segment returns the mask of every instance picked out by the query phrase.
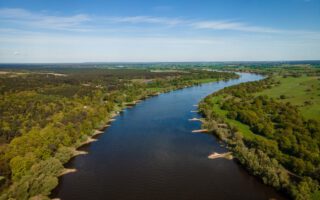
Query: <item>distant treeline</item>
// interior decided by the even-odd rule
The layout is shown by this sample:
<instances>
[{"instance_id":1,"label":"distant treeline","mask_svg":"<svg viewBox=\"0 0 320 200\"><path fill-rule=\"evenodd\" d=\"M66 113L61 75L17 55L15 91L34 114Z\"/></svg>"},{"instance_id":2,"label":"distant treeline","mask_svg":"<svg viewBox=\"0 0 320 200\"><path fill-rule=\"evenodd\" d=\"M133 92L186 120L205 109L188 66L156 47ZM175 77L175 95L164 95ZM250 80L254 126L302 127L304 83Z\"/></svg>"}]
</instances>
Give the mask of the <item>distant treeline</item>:
<instances>
[{"instance_id":1,"label":"distant treeline","mask_svg":"<svg viewBox=\"0 0 320 200\"><path fill-rule=\"evenodd\" d=\"M280 67L284 65L290 66L295 65L311 65L315 67L320 67L320 60L299 60L295 61L236 61L222 62L224 61L216 62L95 62L73 63L31 63L27 64L11 63L6 64L4 63L0 64L0 69L30 69L37 70L42 69L55 70L53 69L82 68L86 69L91 68L172 68L187 68L208 67L220 68L231 67L269 67Z\"/></svg>"}]
</instances>

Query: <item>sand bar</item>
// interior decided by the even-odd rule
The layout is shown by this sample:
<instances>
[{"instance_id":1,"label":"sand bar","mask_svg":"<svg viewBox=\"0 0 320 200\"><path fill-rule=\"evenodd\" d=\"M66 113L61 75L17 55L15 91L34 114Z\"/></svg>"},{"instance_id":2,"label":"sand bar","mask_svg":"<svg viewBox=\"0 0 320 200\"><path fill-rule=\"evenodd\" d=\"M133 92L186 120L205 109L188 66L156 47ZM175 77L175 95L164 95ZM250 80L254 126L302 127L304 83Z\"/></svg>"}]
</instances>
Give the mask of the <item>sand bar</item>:
<instances>
[{"instance_id":1,"label":"sand bar","mask_svg":"<svg viewBox=\"0 0 320 200\"><path fill-rule=\"evenodd\" d=\"M201 121L201 119L199 118L191 118L193 119L189 119L189 121Z\"/></svg>"},{"instance_id":2,"label":"sand bar","mask_svg":"<svg viewBox=\"0 0 320 200\"><path fill-rule=\"evenodd\" d=\"M213 159L222 158L232 159L232 154L231 152L221 153L222 154L215 152L214 152L208 156L209 159Z\"/></svg>"},{"instance_id":3,"label":"sand bar","mask_svg":"<svg viewBox=\"0 0 320 200\"><path fill-rule=\"evenodd\" d=\"M196 130L193 130L192 133L204 133L208 132L208 129L200 129Z\"/></svg>"},{"instance_id":4,"label":"sand bar","mask_svg":"<svg viewBox=\"0 0 320 200\"><path fill-rule=\"evenodd\" d=\"M65 168L61 173L59 176L62 176L67 174L76 172L77 170L78 169L70 168L72 169Z\"/></svg>"}]
</instances>

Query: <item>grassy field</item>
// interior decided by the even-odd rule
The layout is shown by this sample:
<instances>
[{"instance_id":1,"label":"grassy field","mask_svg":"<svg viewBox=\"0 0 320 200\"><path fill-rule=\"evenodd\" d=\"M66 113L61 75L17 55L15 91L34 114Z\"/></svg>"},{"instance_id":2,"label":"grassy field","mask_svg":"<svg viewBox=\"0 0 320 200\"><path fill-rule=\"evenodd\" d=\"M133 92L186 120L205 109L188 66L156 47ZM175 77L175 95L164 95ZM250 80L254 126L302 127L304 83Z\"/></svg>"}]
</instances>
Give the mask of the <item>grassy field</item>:
<instances>
[{"instance_id":1,"label":"grassy field","mask_svg":"<svg viewBox=\"0 0 320 200\"><path fill-rule=\"evenodd\" d=\"M298 106L302 113L305 118L309 119L313 119L320 120L320 82L319 77L312 77L304 76L296 78L292 77L283 78L283 77L278 76L274 78L281 83L277 86L270 89L264 90L256 95L266 95L274 98L280 101L289 102L293 104Z\"/></svg>"},{"instance_id":2,"label":"grassy field","mask_svg":"<svg viewBox=\"0 0 320 200\"><path fill-rule=\"evenodd\" d=\"M261 136L256 134L255 134L251 131L249 126L240 122L236 120L230 119L226 116L228 112L224 110L221 109L219 104L217 102L223 97L218 96L212 97L211 101L214 103L214 104L212 108L212 111L224 119L225 122L228 123L233 126L236 127L243 136L245 138L249 140L256 138L265 138Z\"/></svg>"},{"instance_id":3,"label":"grassy field","mask_svg":"<svg viewBox=\"0 0 320 200\"><path fill-rule=\"evenodd\" d=\"M305 76L294 78L296 77L290 77L284 78L280 76L276 76L275 79L281 84L270 89L265 90L255 94L258 95L266 95L273 98L283 102L289 102L293 104L298 106L302 113L305 118L309 119L313 119L320 120L320 81L318 77L311 77ZM251 131L249 126L242 123L236 120L230 119L226 117L227 111L221 109L217 102L223 97L216 96L211 99L214 104L212 110L221 117L223 117L226 122L233 126L237 127L246 139L252 139L256 137L261 137Z\"/></svg>"}]
</instances>

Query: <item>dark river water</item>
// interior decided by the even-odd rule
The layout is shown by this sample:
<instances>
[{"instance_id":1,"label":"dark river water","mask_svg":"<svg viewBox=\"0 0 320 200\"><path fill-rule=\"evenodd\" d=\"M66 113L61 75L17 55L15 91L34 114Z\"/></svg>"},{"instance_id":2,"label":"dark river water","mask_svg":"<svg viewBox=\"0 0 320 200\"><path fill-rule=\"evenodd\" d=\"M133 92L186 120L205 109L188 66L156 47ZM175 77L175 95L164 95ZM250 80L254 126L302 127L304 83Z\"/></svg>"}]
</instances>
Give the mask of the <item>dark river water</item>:
<instances>
[{"instance_id":1,"label":"dark river water","mask_svg":"<svg viewBox=\"0 0 320 200\"><path fill-rule=\"evenodd\" d=\"M104 133L98 137L98 141L81 148L90 153L76 157L69 162L66 167L71 168L76 168L78 172L65 175L60 180L59 186L53 191L53 197L57 197L63 200L97 200L105 199L116 200L145 200L181 200L224 199L228 200L269 199L284 199L275 190L264 185L255 178L247 174L245 170L234 161L221 158L210 161L207 156L214 151L221 152L227 151L220 144L214 136L208 134L192 133L192 130L200 129L201 123L188 120L194 117L199 117L198 113L190 112L197 109L194 105L207 95L224 87L244 82L258 80L263 77L253 74L241 74L241 78L227 82L211 83L175 91L157 96L144 101L132 108L124 110Z\"/></svg>"}]
</instances>

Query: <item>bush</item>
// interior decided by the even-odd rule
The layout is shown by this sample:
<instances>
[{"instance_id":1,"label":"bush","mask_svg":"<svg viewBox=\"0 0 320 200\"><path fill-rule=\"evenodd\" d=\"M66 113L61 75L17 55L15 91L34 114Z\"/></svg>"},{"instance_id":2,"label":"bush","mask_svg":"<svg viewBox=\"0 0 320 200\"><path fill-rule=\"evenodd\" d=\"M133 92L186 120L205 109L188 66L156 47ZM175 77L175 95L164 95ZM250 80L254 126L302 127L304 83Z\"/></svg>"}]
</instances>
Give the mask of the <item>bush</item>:
<instances>
[{"instance_id":1,"label":"bush","mask_svg":"<svg viewBox=\"0 0 320 200\"><path fill-rule=\"evenodd\" d=\"M280 94L280 99L286 99L287 98L286 95L282 94L281 96Z\"/></svg>"}]
</instances>

